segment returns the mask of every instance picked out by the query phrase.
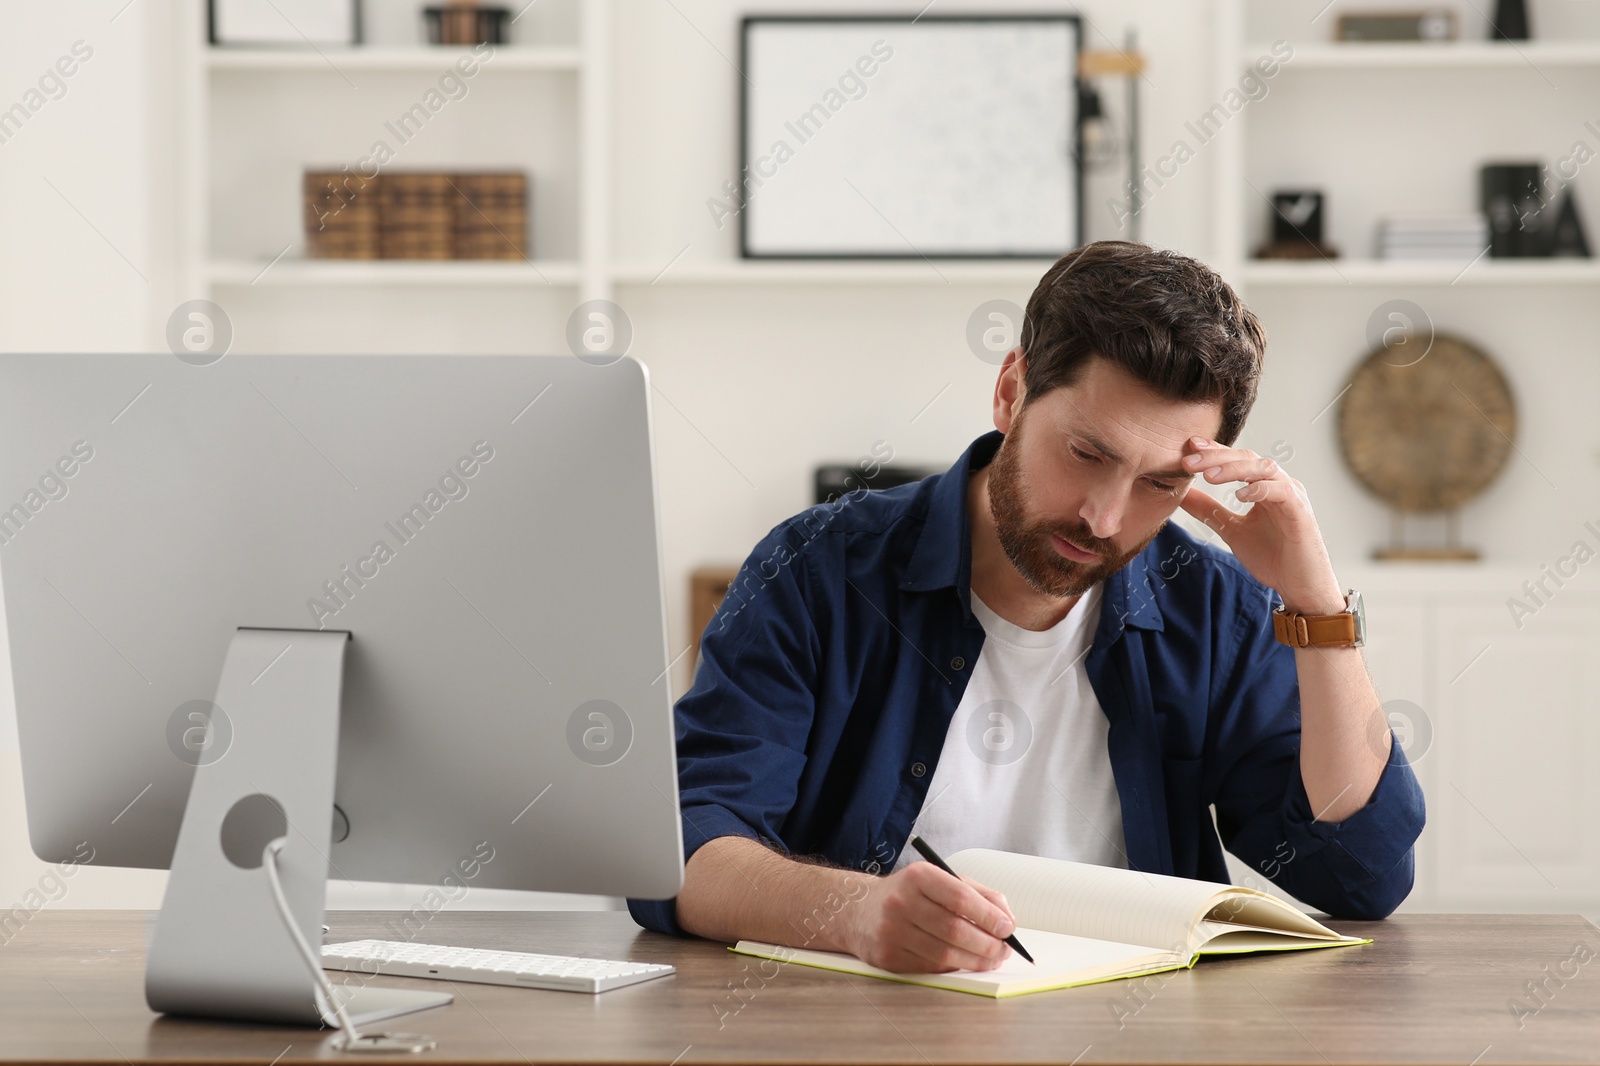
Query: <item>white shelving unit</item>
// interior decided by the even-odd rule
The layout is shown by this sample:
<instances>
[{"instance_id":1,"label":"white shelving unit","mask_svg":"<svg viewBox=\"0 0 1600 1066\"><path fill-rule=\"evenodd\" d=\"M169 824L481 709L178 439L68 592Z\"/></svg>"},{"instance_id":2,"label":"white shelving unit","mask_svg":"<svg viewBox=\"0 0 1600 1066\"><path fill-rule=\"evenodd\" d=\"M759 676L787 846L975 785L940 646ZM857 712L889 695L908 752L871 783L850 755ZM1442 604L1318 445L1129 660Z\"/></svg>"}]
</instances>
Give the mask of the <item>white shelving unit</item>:
<instances>
[{"instance_id":1,"label":"white shelving unit","mask_svg":"<svg viewBox=\"0 0 1600 1066\"><path fill-rule=\"evenodd\" d=\"M562 306L611 295L612 274L607 257L609 181L608 0L556 0L543 6L558 39L541 40L538 26L484 57L467 48L426 46L408 4L368 0L381 40L353 47L291 49L208 45L203 4L186 4L185 42L184 201L200 208L181 213L182 281L188 292L225 302L247 290L337 289L373 291L436 289L498 292L559 291ZM301 228L300 177L304 168L354 166L381 139L392 149L396 169L515 168L531 174L532 255L525 261L346 261L307 258ZM427 122L448 116L447 131L395 126L394 121L455 70L459 86ZM457 62L476 63L474 74L460 79Z\"/></svg>"},{"instance_id":2,"label":"white shelving unit","mask_svg":"<svg viewBox=\"0 0 1600 1066\"><path fill-rule=\"evenodd\" d=\"M467 261L287 259L277 261L212 260L208 265L208 276L212 286L412 286L445 287L515 286L522 287L578 286L582 277L582 265L576 261L539 260L526 262L479 260Z\"/></svg>"},{"instance_id":3,"label":"white shelving unit","mask_svg":"<svg viewBox=\"0 0 1600 1066\"><path fill-rule=\"evenodd\" d=\"M1294 52L1267 83L1271 94L1313 79L1322 93L1307 121L1328 129L1345 92L1368 90L1380 81L1390 100L1380 113L1367 113L1374 139L1366 142L1348 127L1336 131L1349 158L1375 161L1395 172L1396 210L1476 209L1475 168L1490 157L1554 156L1580 138L1593 142L1596 135L1583 126L1581 108L1565 124L1551 121L1551 100L1592 98L1600 83L1600 19L1589 29L1596 38L1505 42L1469 39L1432 43L1337 43L1330 40L1338 8L1328 9L1314 23L1286 25L1284 10L1268 10L1260 0L1220 0L1217 10L1217 100L1232 88L1257 57L1272 55L1274 40L1288 39ZM1215 202L1216 263L1244 288L1331 285L1463 286L1600 285L1597 260L1508 261L1485 258L1475 262L1395 262L1370 259L1378 216L1367 218L1357 240L1336 241L1342 255L1333 261L1263 261L1250 258L1271 208L1264 198L1278 182L1260 171L1261 145L1283 131L1284 121L1269 96L1230 117L1226 134L1217 138ZM1395 113L1423 104L1423 94L1431 95L1414 126L1414 155L1433 162L1447 141L1459 165L1460 202L1442 204L1405 189L1408 146L1378 137L1384 126L1404 125ZM1495 147L1473 125L1509 124L1517 118L1551 134L1533 150L1512 138ZM1368 177L1352 164L1350 185L1326 187L1331 217L1348 210L1355 179ZM1306 137L1316 166L1337 166L1322 141ZM1260 22L1271 22L1285 35L1270 39L1254 32ZM1301 144L1270 145L1279 157L1295 153ZM1466 154L1461 146L1477 140L1486 145L1477 157ZM1386 209L1382 201L1367 198L1357 208ZM1326 185L1328 181L1294 179L1293 187ZM1580 194L1580 207L1596 201ZM1464 35L1480 32L1468 24Z\"/></svg>"},{"instance_id":4,"label":"white shelving unit","mask_svg":"<svg viewBox=\"0 0 1600 1066\"><path fill-rule=\"evenodd\" d=\"M1241 265L1239 277L1248 288L1303 285L1312 286L1504 286L1600 285L1600 264L1593 260L1571 259L1528 260L1494 260L1484 257L1470 263L1442 262L1400 262L1371 259L1345 259L1305 261L1250 261Z\"/></svg>"},{"instance_id":5,"label":"white shelving unit","mask_svg":"<svg viewBox=\"0 0 1600 1066\"><path fill-rule=\"evenodd\" d=\"M1418 910L1600 910L1600 845L1574 835L1572 818L1595 802L1597 786L1583 767L1600 757L1600 733L1591 724L1600 708L1587 644L1600 634L1600 597L1593 589L1568 591L1532 619L1516 619L1507 603L1584 532L1581 512L1593 509L1594 460L1580 444L1587 421L1572 393L1590 389L1594 329L1600 322L1600 262L1590 259L1394 262L1371 258L1377 224L1386 212L1475 211L1477 167L1494 159L1541 159L1552 165L1580 139L1596 145L1584 108L1600 95L1600 39L1422 44L1332 44L1337 8L1313 21L1269 0L1222 0L1218 7L1216 100L1278 39L1291 41L1294 55L1267 82L1268 92L1233 114L1213 144L1217 264L1243 291L1273 339L1266 383L1280 391L1253 416L1248 431L1294 444L1293 472L1318 490L1349 478L1338 459L1335 406L1350 372L1367 351L1371 319L1397 300L1419 309L1436 331L1465 334L1491 352L1507 373L1519 406L1517 452L1495 485L1462 516L1468 542L1494 544L1482 564L1430 566L1335 560L1342 581L1364 590L1373 637L1366 659L1386 706L1400 709L1400 731L1427 796L1429 823L1416 852L1417 883L1406 907ZM1252 259L1272 210L1267 197L1282 188L1321 188L1338 258L1304 261ZM1383 508L1355 493L1340 508L1318 507L1321 524L1350 544L1382 539ZM1578 167L1573 174L1591 239L1596 239L1597 175ZM1481 33L1463 7L1464 34Z\"/></svg>"},{"instance_id":6,"label":"white shelving unit","mask_svg":"<svg viewBox=\"0 0 1600 1066\"><path fill-rule=\"evenodd\" d=\"M530 147L493 157L533 171L534 253L530 263L351 263L307 260L298 244L298 186L274 151L300 151L299 167L351 162L364 146L352 139L342 155L303 138L286 112L321 92L332 112L352 101L340 95L353 82L403 103L471 51L390 40L352 48L252 49L207 46L201 5L189 5L190 77L186 200L204 209L186 213L186 287L200 293L262 287L416 288L564 289L563 300L609 298L614 289L645 286L1030 285L1048 264L1044 261L754 262L731 260L613 261L610 237L608 0L566 0L574 40L524 41L499 47L474 79L473 91L556 103L548 116L572 156L557 163ZM1592 261L1392 263L1362 258L1357 247L1335 262L1251 261L1251 223L1266 208L1246 184L1251 113L1241 113L1214 152L1216 265L1247 289L1350 286L1487 287L1600 285L1600 269ZM1340 76L1340 72L1398 73L1548 71L1600 73L1600 40L1350 45L1301 40L1277 77ZM1250 0L1220 0L1216 10L1217 93L1231 88L1251 57L1270 53L1271 43L1252 35ZM497 136L492 123L452 143L452 159L486 148ZM258 197L270 180L275 198L245 212L234 205ZM266 127L261 136L229 129L235 113L243 124ZM395 37L393 13L376 21ZM1331 210L1341 210L1336 189Z\"/></svg>"},{"instance_id":7,"label":"white shelving unit","mask_svg":"<svg viewBox=\"0 0 1600 1066\"><path fill-rule=\"evenodd\" d=\"M555 180L536 158L485 157L485 164L520 165L532 172L534 254L528 263L353 261L307 259L299 231L299 171L354 162L367 149L350 122L322 140L293 117L317 103L319 124L339 125L340 107L372 104L348 90L358 85L360 96L388 95L392 116L471 50L389 40L354 47L313 49L215 47L205 44L204 14L194 13L187 28L189 64L185 201L202 207L185 215L185 285L190 292L222 301L268 290L292 298L295 290L343 290L383 294L395 290L438 289L516 293L558 290L563 307L639 287L792 286L1006 286L1025 290L1036 282L1051 260L946 260L775 262L695 258L651 263L614 259L611 240L610 93L609 0L558 0L574 12L558 22L575 27L576 40L525 41L498 47L473 80L472 91L535 102L563 98L550 120L573 149L574 158L557 165ZM505 125L511 108L503 105L493 120L482 120L472 132L458 134L443 167L474 162ZM394 167L433 165L433 160L399 158ZM375 120L367 123L374 136L390 137ZM369 4L398 8L397 0L369 0ZM343 137L340 150L321 146Z\"/></svg>"},{"instance_id":8,"label":"white shelving unit","mask_svg":"<svg viewBox=\"0 0 1600 1066\"><path fill-rule=\"evenodd\" d=\"M434 71L451 66L459 59L472 59L471 49L428 46L393 46L373 45L334 49L324 48L316 50L209 47L202 53L202 63L213 70L292 71L352 70L367 71ZM492 63L493 69L578 71L582 65L583 49L575 46L506 45L499 47Z\"/></svg>"},{"instance_id":9,"label":"white shelving unit","mask_svg":"<svg viewBox=\"0 0 1600 1066\"><path fill-rule=\"evenodd\" d=\"M673 263L654 268L647 264L617 264L612 275L619 285L858 285L1035 284L1053 260L973 261L931 259L878 262L769 262L737 260L723 263Z\"/></svg>"},{"instance_id":10,"label":"white shelving unit","mask_svg":"<svg viewBox=\"0 0 1600 1066\"><path fill-rule=\"evenodd\" d=\"M1434 43L1325 43L1297 45L1292 65L1296 69L1425 69L1448 68L1484 69L1535 66L1566 67L1600 67L1600 41L1551 42L1547 41L1504 42L1478 41L1455 41ZM1249 43L1245 48L1250 55L1267 54L1272 42Z\"/></svg>"}]
</instances>

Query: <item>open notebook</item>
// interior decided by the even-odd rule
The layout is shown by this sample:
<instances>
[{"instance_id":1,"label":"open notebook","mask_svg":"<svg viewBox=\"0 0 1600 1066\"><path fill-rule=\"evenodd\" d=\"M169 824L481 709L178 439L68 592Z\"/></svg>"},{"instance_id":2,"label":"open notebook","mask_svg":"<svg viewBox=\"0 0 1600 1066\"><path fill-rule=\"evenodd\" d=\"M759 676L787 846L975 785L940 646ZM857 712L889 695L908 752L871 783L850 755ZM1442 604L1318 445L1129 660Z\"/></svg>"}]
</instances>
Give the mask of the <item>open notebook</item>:
<instances>
[{"instance_id":1,"label":"open notebook","mask_svg":"<svg viewBox=\"0 0 1600 1066\"><path fill-rule=\"evenodd\" d=\"M988 971L961 970L937 974L890 973L847 954L740 941L731 951L867 976L974 993L997 998L1145 975L1192 966L1203 955L1296 950L1370 943L1367 939L1342 936L1273 896L1255 890L1190 879L981 849L969 849L948 857L948 864L962 876L1003 892L1019 925L1015 934L1037 961L1032 965L1013 952L999 968Z\"/></svg>"}]
</instances>

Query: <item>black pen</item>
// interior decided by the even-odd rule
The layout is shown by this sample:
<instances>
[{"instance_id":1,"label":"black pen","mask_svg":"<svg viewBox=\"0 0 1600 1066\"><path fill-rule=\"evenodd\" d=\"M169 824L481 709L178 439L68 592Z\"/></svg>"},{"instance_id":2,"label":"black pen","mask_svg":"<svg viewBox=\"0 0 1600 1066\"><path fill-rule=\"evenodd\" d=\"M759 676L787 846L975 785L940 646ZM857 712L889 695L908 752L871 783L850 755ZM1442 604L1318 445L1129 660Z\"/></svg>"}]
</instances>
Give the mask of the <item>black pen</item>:
<instances>
[{"instance_id":1,"label":"black pen","mask_svg":"<svg viewBox=\"0 0 1600 1066\"><path fill-rule=\"evenodd\" d=\"M911 836L910 843L926 860L945 872L960 879L960 875L956 874L934 850L923 840L916 836ZM1005 938L1005 942L1020 955L1030 963L1036 963L1033 958L1013 934Z\"/></svg>"}]
</instances>

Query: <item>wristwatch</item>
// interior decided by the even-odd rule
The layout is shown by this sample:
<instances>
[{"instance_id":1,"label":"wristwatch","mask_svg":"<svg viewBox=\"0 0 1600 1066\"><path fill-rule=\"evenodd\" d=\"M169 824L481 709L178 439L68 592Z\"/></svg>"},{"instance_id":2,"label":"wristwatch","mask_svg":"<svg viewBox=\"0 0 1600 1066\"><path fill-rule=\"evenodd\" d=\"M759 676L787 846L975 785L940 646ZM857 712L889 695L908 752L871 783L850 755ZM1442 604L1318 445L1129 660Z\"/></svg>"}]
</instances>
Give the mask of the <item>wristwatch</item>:
<instances>
[{"instance_id":1,"label":"wristwatch","mask_svg":"<svg viewBox=\"0 0 1600 1066\"><path fill-rule=\"evenodd\" d=\"M1346 611L1337 614L1314 616L1290 612L1281 603L1272 613L1274 633L1278 642L1295 648L1312 647L1361 647L1365 644L1366 622L1362 597L1358 591L1348 588L1346 596Z\"/></svg>"}]
</instances>

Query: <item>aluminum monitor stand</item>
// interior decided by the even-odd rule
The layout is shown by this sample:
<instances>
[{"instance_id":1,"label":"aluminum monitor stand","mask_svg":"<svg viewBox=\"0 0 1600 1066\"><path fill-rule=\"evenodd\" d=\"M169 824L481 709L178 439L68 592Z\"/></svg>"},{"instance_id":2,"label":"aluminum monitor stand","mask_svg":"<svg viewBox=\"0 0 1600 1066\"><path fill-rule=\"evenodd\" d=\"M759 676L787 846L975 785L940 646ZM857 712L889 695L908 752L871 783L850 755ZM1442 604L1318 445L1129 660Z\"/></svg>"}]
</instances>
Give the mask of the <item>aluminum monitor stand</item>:
<instances>
[{"instance_id":1,"label":"aluminum monitor stand","mask_svg":"<svg viewBox=\"0 0 1600 1066\"><path fill-rule=\"evenodd\" d=\"M318 1026L335 1022L278 912L263 863L263 850L270 841L287 836L278 864L290 909L307 944L320 945L332 835L341 692L348 632L239 628L228 648L215 702L231 724L231 741L221 756L197 766L171 866L171 872L147 965L146 998L152 1010L170 1014ZM339 993L355 1026L453 1002L450 994L345 985Z\"/></svg>"}]
</instances>

